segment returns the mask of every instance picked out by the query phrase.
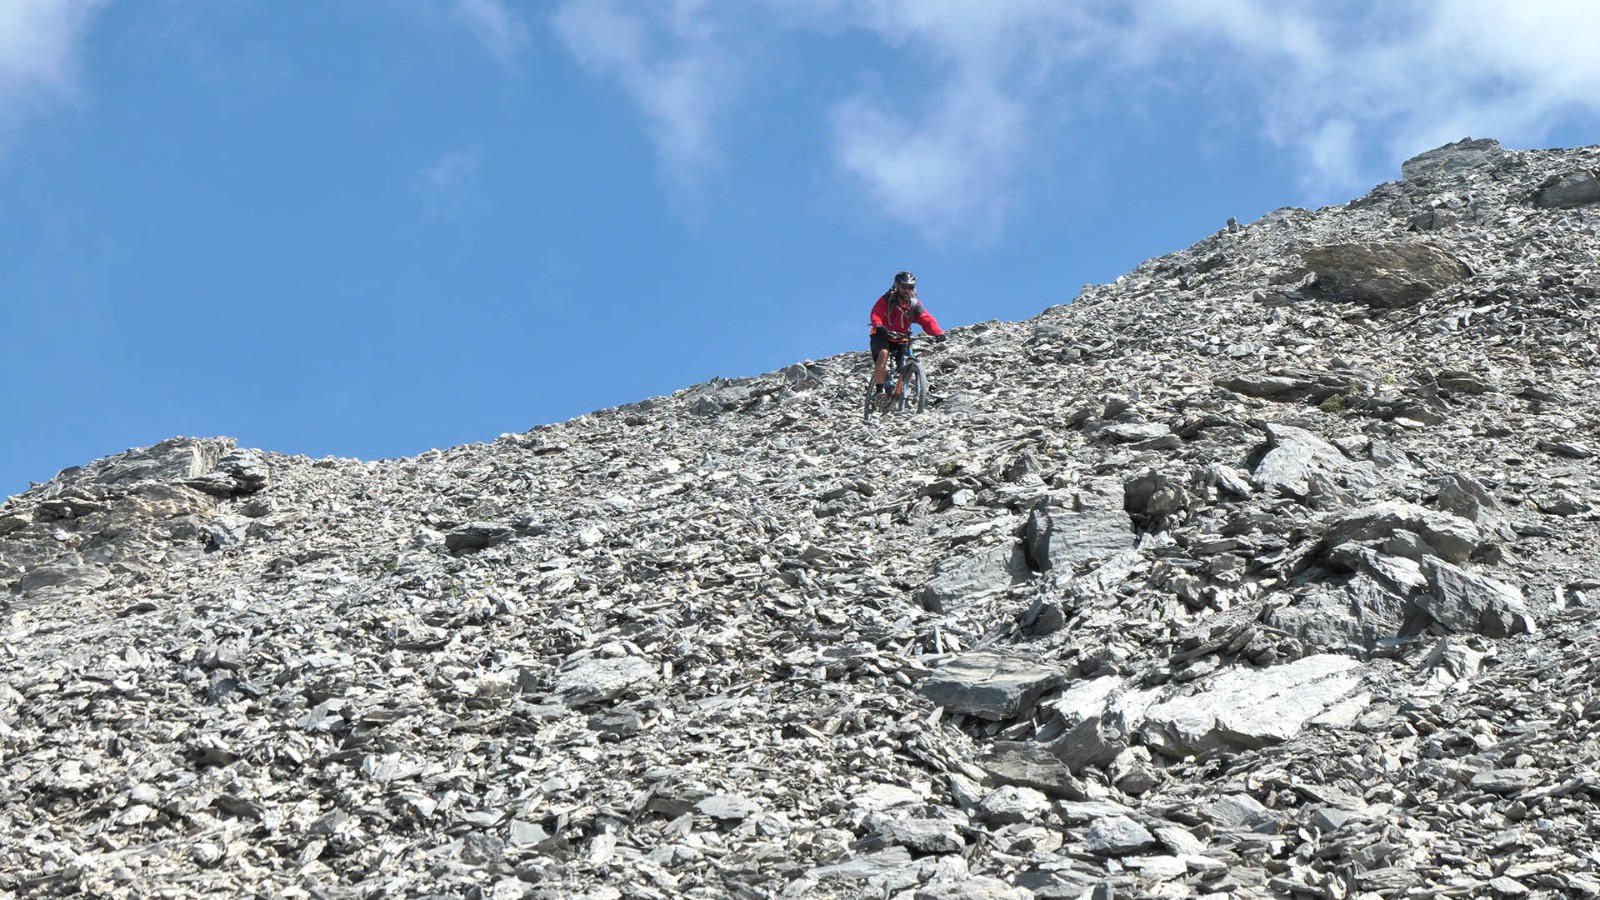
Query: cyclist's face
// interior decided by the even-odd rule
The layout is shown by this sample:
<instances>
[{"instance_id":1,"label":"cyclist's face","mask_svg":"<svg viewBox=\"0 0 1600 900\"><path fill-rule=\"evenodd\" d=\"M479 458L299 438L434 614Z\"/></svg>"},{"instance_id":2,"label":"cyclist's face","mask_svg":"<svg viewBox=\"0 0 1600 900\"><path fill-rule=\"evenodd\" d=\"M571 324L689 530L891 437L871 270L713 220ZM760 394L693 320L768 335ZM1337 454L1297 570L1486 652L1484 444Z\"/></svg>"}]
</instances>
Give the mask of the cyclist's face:
<instances>
[{"instance_id":1,"label":"cyclist's face","mask_svg":"<svg viewBox=\"0 0 1600 900\"><path fill-rule=\"evenodd\" d=\"M914 287L903 284L897 284L895 288L895 297L902 302L909 298L914 292Z\"/></svg>"}]
</instances>

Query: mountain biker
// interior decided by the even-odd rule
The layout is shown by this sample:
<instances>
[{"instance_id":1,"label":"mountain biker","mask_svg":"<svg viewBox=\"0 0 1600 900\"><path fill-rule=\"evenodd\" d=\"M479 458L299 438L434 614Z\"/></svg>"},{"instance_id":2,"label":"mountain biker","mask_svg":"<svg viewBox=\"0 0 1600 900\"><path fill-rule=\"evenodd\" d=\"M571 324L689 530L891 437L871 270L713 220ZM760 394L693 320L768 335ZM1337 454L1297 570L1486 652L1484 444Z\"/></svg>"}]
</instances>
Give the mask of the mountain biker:
<instances>
[{"instance_id":1,"label":"mountain biker","mask_svg":"<svg viewBox=\"0 0 1600 900\"><path fill-rule=\"evenodd\" d=\"M909 346L911 327L914 322L938 342L946 341L946 336L938 324L917 299L915 277L910 271L900 271L895 276L891 289L879 297L872 308L869 319L871 328L870 351L874 364L873 384L880 393L885 390L887 360L892 351L898 358Z\"/></svg>"}]
</instances>

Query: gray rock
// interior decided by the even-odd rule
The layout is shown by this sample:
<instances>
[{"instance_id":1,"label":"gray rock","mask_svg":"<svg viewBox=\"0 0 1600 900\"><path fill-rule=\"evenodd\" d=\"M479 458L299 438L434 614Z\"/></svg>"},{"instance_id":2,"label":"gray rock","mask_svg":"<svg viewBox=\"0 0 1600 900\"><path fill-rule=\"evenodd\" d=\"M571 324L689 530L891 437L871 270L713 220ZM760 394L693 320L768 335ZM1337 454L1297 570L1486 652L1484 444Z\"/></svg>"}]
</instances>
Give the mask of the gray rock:
<instances>
[{"instance_id":1,"label":"gray rock","mask_svg":"<svg viewBox=\"0 0 1600 900\"><path fill-rule=\"evenodd\" d=\"M889 842L903 846L917 854L954 853L962 851L967 846L953 823L941 819L913 818L911 819L887 820L881 823L879 828Z\"/></svg>"},{"instance_id":2,"label":"gray rock","mask_svg":"<svg viewBox=\"0 0 1600 900\"><path fill-rule=\"evenodd\" d=\"M914 900L1033 900L1035 895L1030 891L989 876L975 876L970 878L933 885L917 890L914 895Z\"/></svg>"},{"instance_id":3,"label":"gray rock","mask_svg":"<svg viewBox=\"0 0 1600 900\"><path fill-rule=\"evenodd\" d=\"M1498 638L1534 632L1536 625L1521 591L1514 586L1472 573L1440 560L1429 559L1422 562L1421 571L1428 580L1428 589L1417 593L1412 601L1434 621L1450 631L1479 633L1489 637Z\"/></svg>"},{"instance_id":4,"label":"gray rock","mask_svg":"<svg viewBox=\"0 0 1600 900\"><path fill-rule=\"evenodd\" d=\"M1276 822L1276 816L1257 800L1246 794L1235 793L1223 796L1205 805L1201 811L1202 815L1216 827L1228 829L1254 829Z\"/></svg>"},{"instance_id":5,"label":"gray rock","mask_svg":"<svg viewBox=\"0 0 1600 900\"><path fill-rule=\"evenodd\" d=\"M1018 656L985 652L965 654L952 660L922 683L920 690L931 702L952 712L994 720L1008 720L1029 714L1038 698L1046 691L1064 682L1064 675L1058 667L1038 665Z\"/></svg>"},{"instance_id":6,"label":"gray rock","mask_svg":"<svg viewBox=\"0 0 1600 900\"><path fill-rule=\"evenodd\" d=\"M1468 520L1485 529L1496 530L1502 526L1500 505L1482 484L1466 475L1456 474L1443 476L1435 482L1438 488L1437 502L1440 508Z\"/></svg>"},{"instance_id":7,"label":"gray rock","mask_svg":"<svg viewBox=\"0 0 1600 900\"><path fill-rule=\"evenodd\" d=\"M1268 438L1265 452L1253 469L1252 480L1260 490L1277 492L1302 501L1314 507L1322 507L1345 502L1379 484L1381 479L1370 463L1348 459L1335 447L1302 428L1269 422L1265 427Z\"/></svg>"},{"instance_id":8,"label":"gray rock","mask_svg":"<svg viewBox=\"0 0 1600 900\"><path fill-rule=\"evenodd\" d=\"M1300 247L1299 254L1318 279L1318 287L1326 295L1334 299L1358 302L1377 309L1408 308L1416 305L1442 290L1459 284L1471 275L1471 271L1461 260L1437 245L1421 242L1359 241Z\"/></svg>"},{"instance_id":9,"label":"gray rock","mask_svg":"<svg viewBox=\"0 0 1600 900\"><path fill-rule=\"evenodd\" d=\"M1324 653L1259 671L1235 669L1217 674L1197 693L1157 704L1145 711L1144 732L1147 744L1172 756L1217 749L1258 747L1281 742L1295 736L1306 723L1348 697L1360 684L1359 663L1348 657Z\"/></svg>"},{"instance_id":10,"label":"gray rock","mask_svg":"<svg viewBox=\"0 0 1600 900\"><path fill-rule=\"evenodd\" d=\"M970 555L941 562L934 575L921 589L919 597L924 607L933 612L955 611L1001 592L1013 584L1028 579L1029 571L1022 548L1015 544L1004 544Z\"/></svg>"},{"instance_id":11,"label":"gray rock","mask_svg":"<svg viewBox=\"0 0 1600 900\"><path fill-rule=\"evenodd\" d=\"M1118 816L1099 819L1093 822L1088 829L1084 839L1086 848L1091 853L1106 856L1119 856L1139 853L1155 845L1157 841L1150 831L1130 818Z\"/></svg>"},{"instance_id":12,"label":"gray rock","mask_svg":"<svg viewBox=\"0 0 1600 900\"><path fill-rule=\"evenodd\" d=\"M1105 559L1135 547L1132 519L1122 510L1091 509L1082 511L1047 510L1037 506L1027 522L1025 543L1034 566L1043 572L1059 568L1069 571Z\"/></svg>"},{"instance_id":13,"label":"gray rock","mask_svg":"<svg viewBox=\"0 0 1600 900\"><path fill-rule=\"evenodd\" d=\"M485 523L479 522L465 525L447 532L445 536L445 546L448 551L458 554L491 547L504 543L516 536L516 532L512 527L495 523Z\"/></svg>"},{"instance_id":14,"label":"gray rock","mask_svg":"<svg viewBox=\"0 0 1600 900\"><path fill-rule=\"evenodd\" d=\"M1423 152L1403 162L1401 168L1402 178L1410 182L1426 178L1449 178L1460 177L1474 170L1503 159L1507 154L1496 139L1465 139Z\"/></svg>"},{"instance_id":15,"label":"gray rock","mask_svg":"<svg viewBox=\"0 0 1600 900\"><path fill-rule=\"evenodd\" d=\"M568 663L556 676L553 694L561 703L574 708L609 701L627 693L650 687L659 681L659 669L654 663L639 657L626 656L618 658L588 658Z\"/></svg>"},{"instance_id":16,"label":"gray rock","mask_svg":"<svg viewBox=\"0 0 1600 900\"><path fill-rule=\"evenodd\" d=\"M1355 509L1339 511L1328 518L1321 541L1323 548L1332 548L1355 542L1381 544L1394 538L1398 532L1406 532L1419 537L1423 544L1416 547L1417 554L1396 554L1419 560L1422 555L1433 555L1452 562L1463 563L1486 544L1485 537L1474 523L1452 513L1435 511L1404 502L1386 501Z\"/></svg>"},{"instance_id":17,"label":"gray rock","mask_svg":"<svg viewBox=\"0 0 1600 900\"><path fill-rule=\"evenodd\" d=\"M1128 746L1126 736L1117 729L1107 724L1098 716L1091 716L1079 722L1051 744L1051 749L1069 768L1074 774L1081 775L1089 768L1103 768L1111 763Z\"/></svg>"},{"instance_id":18,"label":"gray rock","mask_svg":"<svg viewBox=\"0 0 1600 900\"><path fill-rule=\"evenodd\" d=\"M1576 207L1600 202L1600 181L1592 170L1576 170L1552 175L1535 191L1533 203L1540 208L1553 209Z\"/></svg>"},{"instance_id":19,"label":"gray rock","mask_svg":"<svg viewBox=\"0 0 1600 900\"><path fill-rule=\"evenodd\" d=\"M1032 788L1054 797L1070 800L1086 800L1087 796L1084 786L1075 776L1071 769L1047 748L1038 744L1022 742L996 742L988 753L978 760L978 764L992 777L1001 784Z\"/></svg>"},{"instance_id":20,"label":"gray rock","mask_svg":"<svg viewBox=\"0 0 1600 900\"><path fill-rule=\"evenodd\" d=\"M986 824L998 826L1013 824L1038 822L1048 814L1051 808L1051 801L1043 792L1031 788L1007 785L996 789L984 797L976 809L976 817Z\"/></svg>"},{"instance_id":21,"label":"gray rock","mask_svg":"<svg viewBox=\"0 0 1600 900\"><path fill-rule=\"evenodd\" d=\"M695 804L694 811L723 822L737 822L758 814L762 808L760 804L749 798L735 794L716 794L702 800Z\"/></svg>"}]
</instances>

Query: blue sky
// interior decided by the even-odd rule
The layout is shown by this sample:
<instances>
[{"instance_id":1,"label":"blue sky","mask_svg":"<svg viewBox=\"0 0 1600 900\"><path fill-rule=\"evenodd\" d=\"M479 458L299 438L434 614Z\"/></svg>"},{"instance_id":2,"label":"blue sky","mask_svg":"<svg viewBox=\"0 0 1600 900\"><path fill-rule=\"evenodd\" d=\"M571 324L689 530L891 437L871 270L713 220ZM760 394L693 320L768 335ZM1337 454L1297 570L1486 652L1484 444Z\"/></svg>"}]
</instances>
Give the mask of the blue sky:
<instances>
[{"instance_id":1,"label":"blue sky","mask_svg":"<svg viewBox=\"0 0 1600 900\"><path fill-rule=\"evenodd\" d=\"M1600 5L1584 2L1268 2L1264 0L973 0L340 0L0 0L0 496L15 493L65 467L175 435L233 435L244 445L312 456L394 457L480 440L721 377L746 376L864 346L867 307L900 267L917 272L926 305L945 326L1026 318L1136 264L1279 206L1337 204L1395 176L1404 157L1461 137L1496 137L1510 147L1593 144L1600 117Z\"/></svg>"}]
</instances>

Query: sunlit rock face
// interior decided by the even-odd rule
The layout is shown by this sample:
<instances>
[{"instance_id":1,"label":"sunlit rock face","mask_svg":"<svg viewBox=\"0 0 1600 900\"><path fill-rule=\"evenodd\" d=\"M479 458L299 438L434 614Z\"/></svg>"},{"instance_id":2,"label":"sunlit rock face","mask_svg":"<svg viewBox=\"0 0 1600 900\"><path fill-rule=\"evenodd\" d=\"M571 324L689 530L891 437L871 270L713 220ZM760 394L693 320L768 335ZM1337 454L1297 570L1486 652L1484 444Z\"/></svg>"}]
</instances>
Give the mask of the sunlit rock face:
<instances>
[{"instance_id":1,"label":"sunlit rock face","mask_svg":"<svg viewBox=\"0 0 1600 900\"><path fill-rule=\"evenodd\" d=\"M498 440L389 461L315 460L235 447L233 440L177 438L71 469L0 507L0 895L659 897L1590 896L1600 891L1591 845L1600 523L1595 455L1600 150L1513 151L1470 139L1407 160L1401 178L1339 208L1279 210L1152 261L1021 322L972 325L920 353L932 389L926 413L863 418L863 353L806 361L757 378L723 379Z\"/></svg>"}]
</instances>

